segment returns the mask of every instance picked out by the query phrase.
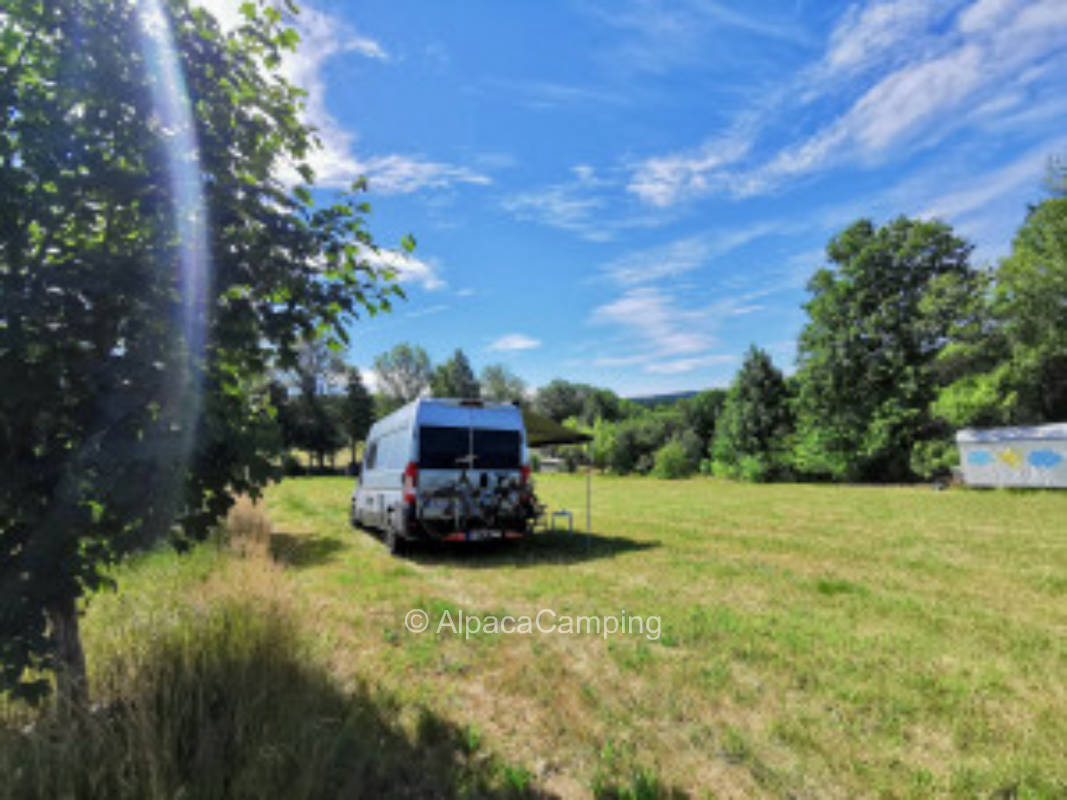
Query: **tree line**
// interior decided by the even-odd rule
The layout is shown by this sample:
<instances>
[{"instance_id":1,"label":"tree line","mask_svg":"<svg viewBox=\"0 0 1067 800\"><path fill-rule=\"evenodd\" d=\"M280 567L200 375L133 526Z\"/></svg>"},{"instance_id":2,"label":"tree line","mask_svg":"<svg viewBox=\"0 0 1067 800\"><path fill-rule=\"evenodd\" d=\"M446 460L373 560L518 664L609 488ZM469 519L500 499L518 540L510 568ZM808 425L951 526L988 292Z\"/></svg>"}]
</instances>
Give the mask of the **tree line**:
<instances>
[{"instance_id":1,"label":"tree line","mask_svg":"<svg viewBox=\"0 0 1067 800\"><path fill-rule=\"evenodd\" d=\"M591 432L593 464L619 474L646 473L675 478L698 471L747 480L906 481L944 476L958 461L953 436L960 427L1030 424L1067 420L1067 180L1063 171L1050 170L1050 196L1030 208L1006 256L993 268L973 265L973 247L944 223L900 217L880 226L862 218L832 237L826 248L826 264L808 281L807 320L798 338L796 371L788 377L759 346L751 346L728 390L714 389L653 407L617 396L609 389L555 379L525 398L538 413ZM479 383L461 350L434 370L423 350L404 343L374 361L386 391L378 406L383 412L428 390L433 395L511 400L523 397L523 383L501 367L488 367ZM557 450L573 467L583 456L571 447ZM495 382L498 370L509 379Z\"/></svg>"},{"instance_id":2,"label":"tree line","mask_svg":"<svg viewBox=\"0 0 1067 800\"><path fill-rule=\"evenodd\" d=\"M502 364L489 364L476 376L466 355L461 349L435 368L423 347L402 343L375 358L374 371L378 388L373 392L367 387L358 368L346 362L320 338L302 342L294 366L274 370L269 382L269 393L280 441L286 454L286 472L303 472L303 467L290 455L293 449L305 451L318 471L332 469L338 451L347 446L349 466L357 461L358 449L373 422L423 394L441 397L509 402L522 401L526 394L526 383Z\"/></svg>"},{"instance_id":3,"label":"tree line","mask_svg":"<svg viewBox=\"0 0 1067 800\"><path fill-rule=\"evenodd\" d=\"M592 424L596 464L623 473L633 470L673 477L699 470L746 480L906 481L944 476L958 461L953 435L961 427L1036 424L1067 420L1067 182L1062 171L1052 171L1049 197L1029 209L1007 256L991 269L972 265L973 247L942 222L899 218L881 226L860 219L832 238L826 249L827 264L808 282L807 321L798 338L796 373L786 377L764 350L752 345L724 397L706 393L697 397L717 409L710 431L677 424L687 414L685 403L616 420L604 416Z\"/></svg>"}]
</instances>

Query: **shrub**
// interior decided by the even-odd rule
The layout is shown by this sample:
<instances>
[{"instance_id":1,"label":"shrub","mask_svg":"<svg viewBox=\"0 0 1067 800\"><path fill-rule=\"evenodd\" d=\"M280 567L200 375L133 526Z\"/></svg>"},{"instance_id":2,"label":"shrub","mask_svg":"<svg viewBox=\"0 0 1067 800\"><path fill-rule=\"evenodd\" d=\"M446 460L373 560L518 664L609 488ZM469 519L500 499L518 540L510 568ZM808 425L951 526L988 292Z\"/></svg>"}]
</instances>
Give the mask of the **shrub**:
<instances>
[{"instance_id":1,"label":"shrub","mask_svg":"<svg viewBox=\"0 0 1067 800\"><path fill-rule=\"evenodd\" d=\"M774 474L774 466L768 457L759 455L745 455L739 459L736 469L736 476L745 481L761 483L766 481Z\"/></svg>"},{"instance_id":2,"label":"shrub","mask_svg":"<svg viewBox=\"0 0 1067 800\"><path fill-rule=\"evenodd\" d=\"M959 464L958 451L953 441L936 439L918 442L913 447L910 459L910 467L918 475L924 479L929 480L946 477L951 474L951 469Z\"/></svg>"},{"instance_id":3,"label":"shrub","mask_svg":"<svg viewBox=\"0 0 1067 800\"><path fill-rule=\"evenodd\" d=\"M685 477L691 474L694 469L694 463L683 442L676 437L660 448L655 455L653 473L656 477L667 479L675 479Z\"/></svg>"}]
</instances>

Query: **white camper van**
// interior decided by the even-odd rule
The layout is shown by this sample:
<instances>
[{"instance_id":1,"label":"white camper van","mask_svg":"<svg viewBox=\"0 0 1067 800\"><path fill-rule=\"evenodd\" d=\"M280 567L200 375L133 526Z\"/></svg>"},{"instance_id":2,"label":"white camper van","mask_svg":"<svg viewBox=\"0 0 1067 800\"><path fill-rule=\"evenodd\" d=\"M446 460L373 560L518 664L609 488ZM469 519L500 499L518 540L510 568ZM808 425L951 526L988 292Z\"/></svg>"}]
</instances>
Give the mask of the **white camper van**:
<instances>
[{"instance_id":1,"label":"white camper van","mask_svg":"<svg viewBox=\"0 0 1067 800\"><path fill-rule=\"evenodd\" d=\"M375 423L368 433L359 478L351 500L351 522L356 526L382 531L391 551L395 552L410 540L467 541L495 538L519 538L526 533L535 514L535 502L529 480L529 464L522 413L516 405L467 400L420 398Z\"/></svg>"}]
</instances>

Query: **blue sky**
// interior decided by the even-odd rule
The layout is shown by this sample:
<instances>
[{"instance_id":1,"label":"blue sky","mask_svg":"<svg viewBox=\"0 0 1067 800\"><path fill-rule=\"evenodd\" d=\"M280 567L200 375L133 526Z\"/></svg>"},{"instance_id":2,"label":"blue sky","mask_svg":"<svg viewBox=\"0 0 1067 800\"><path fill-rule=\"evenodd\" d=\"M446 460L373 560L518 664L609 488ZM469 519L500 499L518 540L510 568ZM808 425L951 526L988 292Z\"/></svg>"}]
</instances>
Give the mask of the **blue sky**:
<instances>
[{"instance_id":1,"label":"blue sky","mask_svg":"<svg viewBox=\"0 0 1067 800\"><path fill-rule=\"evenodd\" d=\"M828 237L861 215L882 222L900 213L945 219L976 245L976 262L991 262L1005 253L1029 202L1039 201L1048 158L1067 155L1067 0L882 0L878 2L598 2L583 0L537 3L313 0L300 15L301 51L284 65L290 77L309 90L307 119L319 128L324 148L313 161L321 184L340 188L362 173L370 178L371 230L383 246L411 231L420 243L414 257L380 256L400 270L409 299L389 315L355 324L349 360L363 367L400 340L423 345L437 363L461 346L477 367L502 361L535 387L557 376L607 386L627 396L727 385L749 343L760 344L783 369L792 369L806 280L820 264ZM228 0L204 0L226 21L234 13Z\"/></svg>"}]
</instances>

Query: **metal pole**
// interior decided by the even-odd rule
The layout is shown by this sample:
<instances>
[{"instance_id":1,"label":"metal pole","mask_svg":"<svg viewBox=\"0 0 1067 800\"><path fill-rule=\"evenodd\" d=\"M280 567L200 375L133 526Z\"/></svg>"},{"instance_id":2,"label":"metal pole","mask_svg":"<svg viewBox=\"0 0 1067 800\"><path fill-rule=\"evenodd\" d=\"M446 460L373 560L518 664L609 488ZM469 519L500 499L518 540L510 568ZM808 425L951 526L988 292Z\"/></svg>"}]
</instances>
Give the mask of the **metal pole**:
<instances>
[{"instance_id":1,"label":"metal pole","mask_svg":"<svg viewBox=\"0 0 1067 800\"><path fill-rule=\"evenodd\" d=\"M591 480L592 474L591 443L587 443L586 453L587 457L587 467L586 498L587 535L591 533Z\"/></svg>"}]
</instances>

